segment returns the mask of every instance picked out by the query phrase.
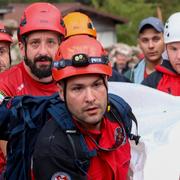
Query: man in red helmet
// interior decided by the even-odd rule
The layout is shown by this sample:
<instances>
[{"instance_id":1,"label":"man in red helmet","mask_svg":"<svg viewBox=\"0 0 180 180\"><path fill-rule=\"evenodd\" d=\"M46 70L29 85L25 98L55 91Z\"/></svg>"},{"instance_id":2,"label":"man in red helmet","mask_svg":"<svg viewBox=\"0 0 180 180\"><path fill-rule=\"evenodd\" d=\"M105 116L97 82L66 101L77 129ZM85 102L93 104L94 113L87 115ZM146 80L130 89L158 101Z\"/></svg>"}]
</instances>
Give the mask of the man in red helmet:
<instances>
[{"instance_id":1,"label":"man in red helmet","mask_svg":"<svg viewBox=\"0 0 180 180\"><path fill-rule=\"evenodd\" d=\"M51 70L51 65L62 38L64 35L65 29L63 25L63 21L60 12L56 7L49 3L33 3L25 9L22 17L21 18L18 32L19 44L21 53L24 59L21 63L15 66L8 71L5 72L0 75L0 93L2 100L4 96L14 96L27 94L34 95L50 95L57 91L57 87L52 79Z\"/></svg>"},{"instance_id":2,"label":"man in red helmet","mask_svg":"<svg viewBox=\"0 0 180 180\"><path fill-rule=\"evenodd\" d=\"M35 96L44 95L51 95L59 90L52 78L51 71L51 65L65 32L63 22L60 11L53 5L49 3L33 3L25 9L23 14L21 18L18 33L19 45L21 54L25 60L8 70L0 74L0 103L4 98L6 96L33 95Z\"/></svg>"},{"instance_id":3,"label":"man in red helmet","mask_svg":"<svg viewBox=\"0 0 180 180\"><path fill-rule=\"evenodd\" d=\"M11 64L10 48L10 44L12 43L12 36L11 38L10 34L8 34L4 26L4 24L0 23L0 72L2 72L9 68Z\"/></svg>"},{"instance_id":4,"label":"man in red helmet","mask_svg":"<svg viewBox=\"0 0 180 180\"><path fill-rule=\"evenodd\" d=\"M78 35L70 37L61 44L57 53L52 72L54 78L58 85L60 98L65 102L65 106L71 115L71 119L76 128L65 133L58 125L57 122L51 119L45 124L40 133L37 140L33 157L33 167L35 179L51 180L60 179L75 179L112 180L126 180L130 158L130 147L128 139L125 134L124 128L123 124L118 121L118 118L113 117L113 122L106 114L108 105L108 97L107 78L112 75L112 70L105 52L100 43L94 38L84 35ZM87 161L81 161L82 165L76 158L81 151L76 149L77 143L81 149L81 143L74 142L70 134L75 134L76 138L78 138L76 131L80 133L84 139L89 151L95 152L90 158L90 164L87 163L87 172L82 170L84 170L83 165ZM67 122L67 118L64 114L65 121ZM72 145L69 144L69 138ZM83 145L82 150L85 149Z\"/></svg>"},{"instance_id":5,"label":"man in red helmet","mask_svg":"<svg viewBox=\"0 0 180 180\"><path fill-rule=\"evenodd\" d=\"M72 36L81 35L87 35L94 38L97 38L97 33L93 23L91 19L85 14L81 12L70 12L63 18L66 29L67 30L66 33L65 37L66 39ZM112 76L107 80L111 81L126 82L130 82L130 80L125 77L117 72L117 71L113 69L112 74Z\"/></svg>"},{"instance_id":6,"label":"man in red helmet","mask_svg":"<svg viewBox=\"0 0 180 180\"><path fill-rule=\"evenodd\" d=\"M0 72L6 71L5 70L10 68L11 62L10 50L10 46L12 42L12 38L11 38L10 34L8 34L3 23L0 23ZM5 149L0 150L0 173L2 172L5 164L5 159L3 155L3 152L5 152ZM1 141L0 144L2 143Z\"/></svg>"}]
</instances>

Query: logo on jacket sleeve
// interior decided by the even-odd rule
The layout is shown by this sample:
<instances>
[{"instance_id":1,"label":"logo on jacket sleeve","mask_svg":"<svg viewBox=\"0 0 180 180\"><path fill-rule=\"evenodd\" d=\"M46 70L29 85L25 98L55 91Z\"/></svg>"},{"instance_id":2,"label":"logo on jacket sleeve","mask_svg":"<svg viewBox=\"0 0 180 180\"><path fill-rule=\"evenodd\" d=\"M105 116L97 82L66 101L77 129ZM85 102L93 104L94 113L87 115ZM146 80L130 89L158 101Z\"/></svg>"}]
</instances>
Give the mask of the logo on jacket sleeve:
<instances>
[{"instance_id":1,"label":"logo on jacket sleeve","mask_svg":"<svg viewBox=\"0 0 180 180\"><path fill-rule=\"evenodd\" d=\"M54 174L53 175L51 179L52 180L71 180L71 178L67 173L63 172L57 172Z\"/></svg>"},{"instance_id":2,"label":"logo on jacket sleeve","mask_svg":"<svg viewBox=\"0 0 180 180\"><path fill-rule=\"evenodd\" d=\"M124 128L120 127L117 127L115 130L114 135L115 143L117 146L125 144L126 140L126 135L125 137L126 134Z\"/></svg>"}]
</instances>

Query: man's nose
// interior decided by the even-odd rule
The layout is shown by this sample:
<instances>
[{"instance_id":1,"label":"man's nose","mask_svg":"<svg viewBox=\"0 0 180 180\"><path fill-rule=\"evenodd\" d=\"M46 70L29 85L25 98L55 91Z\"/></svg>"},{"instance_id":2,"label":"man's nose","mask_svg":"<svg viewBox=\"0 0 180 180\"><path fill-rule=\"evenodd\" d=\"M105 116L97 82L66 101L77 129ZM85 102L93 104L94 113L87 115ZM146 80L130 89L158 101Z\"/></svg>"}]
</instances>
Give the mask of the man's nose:
<instances>
[{"instance_id":1,"label":"man's nose","mask_svg":"<svg viewBox=\"0 0 180 180\"><path fill-rule=\"evenodd\" d=\"M42 42L39 49L39 54L43 55L47 55L48 53L47 47L45 43Z\"/></svg>"},{"instance_id":2,"label":"man's nose","mask_svg":"<svg viewBox=\"0 0 180 180\"><path fill-rule=\"evenodd\" d=\"M86 101L89 102L94 102L95 100L95 98L93 90L91 88L87 88L85 94L86 92L85 97L86 95Z\"/></svg>"},{"instance_id":3,"label":"man's nose","mask_svg":"<svg viewBox=\"0 0 180 180\"><path fill-rule=\"evenodd\" d=\"M148 44L148 45L149 48L153 48L154 46L154 44L152 40L150 40Z\"/></svg>"}]
</instances>

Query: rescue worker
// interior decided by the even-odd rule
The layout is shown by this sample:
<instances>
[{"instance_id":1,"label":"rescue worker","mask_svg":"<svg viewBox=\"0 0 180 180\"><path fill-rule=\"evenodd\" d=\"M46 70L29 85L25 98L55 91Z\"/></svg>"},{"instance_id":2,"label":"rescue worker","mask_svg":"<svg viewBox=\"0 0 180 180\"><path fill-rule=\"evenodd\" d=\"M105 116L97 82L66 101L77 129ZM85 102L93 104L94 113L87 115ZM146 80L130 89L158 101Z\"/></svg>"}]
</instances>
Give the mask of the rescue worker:
<instances>
[{"instance_id":1,"label":"rescue worker","mask_svg":"<svg viewBox=\"0 0 180 180\"><path fill-rule=\"evenodd\" d=\"M70 145L66 134L71 133L71 132L63 133L63 131L54 120L49 120L42 129L37 139L33 156L33 171L36 180L42 179L47 180L64 179L87 179L100 180L104 179L111 180L126 180L130 161L130 147L129 142L124 132L123 124L115 120L111 121L105 114L107 112L108 102L108 91L107 82L108 78L112 73L112 69L107 58L105 51L99 42L94 38L84 35L77 35L68 38L60 45L52 71L53 76L59 88L59 97L65 102L65 106L71 115L72 123L75 125L76 129L82 136L84 138L89 150L97 153L90 153L94 156L90 158L90 164L87 163L87 173L80 168L84 165L83 164L76 162L76 152L74 155L73 151L80 152L76 148L77 143L73 143L73 146Z\"/></svg>"},{"instance_id":2,"label":"rescue worker","mask_svg":"<svg viewBox=\"0 0 180 180\"><path fill-rule=\"evenodd\" d=\"M135 83L140 83L149 75L153 72L155 71L155 66L161 63L162 63L163 57L162 59L162 54L164 50L163 28L163 24L161 20L155 17L149 17L142 20L139 25L138 34L138 43L143 52L144 56L144 57L136 66L129 70L125 73L125 76Z\"/></svg>"},{"instance_id":3,"label":"rescue worker","mask_svg":"<svg viewBox=\"0 0 180 180\"><path fill-rule=\"evenodd\" d=\"M20 21L18 36L19 40L19 44L21 53L25 60L23 61L9 70L5 72L0 75L0 90L1 98L8 96L13 96L29 94L32 95L50 95L57 91L57 87L52 78L51 71L51 65L54 58L57 50L61 42L65 32L65 29L63 25L63 21L59 10L53 5L49 3L33 3L25 9Z\"/></svg>"},{"instance_id":4,"label":"rescue worker","mask_svg":"<svg viewBox=\"0 0 180 180\"><path fill-rule=\"evenodd\" d=\"M21 18L18 33L19 45L21 53L25 60L14 66L10 69L0 74L0 102L3 100L5 96L33 95L35 96L42 95L51 95L59 90L52 78L51 66L55 56L56 51L57 51L60 44L65 33L65 29L61 15L60 11L53 5L49 3L33 3L26 8ZM6 145L1 141L1 148L6 150Z\"/></svg>"},{"instance_id":5,"label":"rescue worker","mask_svg":"<svg viewBox=\"0 0 180 180\"><path fill-rule=\"evenodd\" d=\"M145 85L159 90L176 96L180 96L180 20L179 22L180 16L180 11L176 13L172 14L167 21L165 25L164 32L164 41L165 41L167 57L169 59L164 60L162 64L157 66L156 67L156 71L153 73L141 83Z\"/></svg>"},{"instance_id":6,"label":"rescue worker","mask_svg":"<svg viewBox=\"0 0 180 180\"><path fill-rule=\"evenodd\" d=\"M12 38L10 34L9 34L5 28L4 24L2 23L0 23L0 72L2 72L10 68L11 64L11 63L10 46L12 42ZM3 154L4 152L5 154L5 148L4 150L3 145L1 145L2 142L0 142L0 147L1 147L0 150L0 175L3 172L5 164L6 160L5 162L5 158Z\"/></svg>"},{"instance_id":7,"label":"rescue worker","mask_svg":"<svg viewBox=\"0 0 180 180\"><path fill-rule=\"evenodd\" d=\"M9 34L5 28L4 24L0 22L0 72L6 71L5 70L10 68L11 64L10 46L12 42L12 38L10 34Z\"/></svg>"},{"instance_id":8,"label":"rescue worker","mask_svg":"<svg viewBox=\"0 0 180 180\"><path fill-rule=\"evenodd\" d=\"M86 14L79 12L70 12L72 13L68 13L63 19L65 24L66 29L66 33L65 37L66 39L72 36L79 35L83 35L81 34L87 35L96 39L97 38L97 34L96 30L92 21ZM112 74L112 76L107 80L110 81L128 82L130 82L129 80L122 75L117 72L117 71L113 69Z\"/></svg>"},{"instance_id":9,"label":"rescue worker","mask_svg":"<svg viewBox=\"0 0 180 180\"><path fill-rule=\"evenodd\" d=\"M128 63L131 61L132 57L132 52L131 47L127 45L122 43L119 43L113 47L110 53L110 57L112 57L113 63L112 61L113 65L113 69L115 69L118 73L123 74L129 69Z\"/></svg>"}]
</instances>

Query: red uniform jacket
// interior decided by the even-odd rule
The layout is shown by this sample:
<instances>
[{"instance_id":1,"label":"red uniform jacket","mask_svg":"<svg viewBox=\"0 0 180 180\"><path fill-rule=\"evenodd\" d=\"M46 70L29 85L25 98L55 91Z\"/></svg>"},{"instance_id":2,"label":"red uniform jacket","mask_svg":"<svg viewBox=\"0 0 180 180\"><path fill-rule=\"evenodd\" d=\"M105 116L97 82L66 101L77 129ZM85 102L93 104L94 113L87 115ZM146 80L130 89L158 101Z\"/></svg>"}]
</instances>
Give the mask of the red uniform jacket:
<instances>
[{"instance_id":1,"label":"red uniform jacket","mask_svg":"<svg viewBox=\"0 0 180 180\"><path fill-rule=\"evenodd\" d=\"M173 95L178 96L180 96L180 75L166 68L161 66L157 66L156 70L163 73L162 77L159 82L157 86L157 89L161 91L166 92Z\"/></svg>"},{"instance_id":2,"label":"red uniform jacket","mask_svg":"<svg viewBox=\"0 0 180 180\"><path fill-rule=\"evenodd\" d=\"M92 158L90 162L90 166L88 172L89 178L87 179L100 180L106 180L104 179L110 180L114 179L115 180L126 180L130 161L130 146L128 141L126 138L126 143L115 150L109 152L98 150L97 149L98 155ZM99 138L99 145L104 148L112 147L116 140L117 136L117 129L120 125L116 122L113 122L104 118L104 121L102 122L101 131L95 130L88 131L92 137L98 141ZM82 132L85 136L85 138L89 148L91 150L95 148L98 149L98 148L89 137L83 129L81 129Z\"/></svg>"},{"instance_id":3,"label":"red uniform jacket","mask_svg":"<svg viewBox=\"0 0 180 180\"><path fill-rule=\"evenodd\" d=\"M83 180L85 179L92 180L127 180L128 169L131 156L130 153L130 145L128 140L125 136L121 136L120 124L115 121L110 121L105 117L101 125L102 125L100 130L96 130L86 131L75 122L77 124L78 128L83 135L87 144L89 150L93 150L96 149L96 155L90 158L90 164L88 165L87 174L83 176L75 164L75 157L73 151L66 134L64 132L54 120L49 120L44 126L40 132L37 139L33 156L33 167L35 179L41 179L45 180L62 178ZM125 140L123 144L112 150L108 151L102 150L102 148L111 148L121 138ZM75 143L75 140L73 144L77 144L77 138ZM96 143L98 143L101 148L98 147ZM95 142L91 139L92 138L97 141ZM53 137L50 141L49 137ZM79 136L74 135L74 138ZM81 143L81 141L78 142Z\"/></svg>"},{"instance_id":4,"label":"red uniform jacket","mask_svg":"<svg viewBox=\"0 0 180 180\"><path fill-rule=\"evenodd\" d=\"M177 74L173 68L168 60L164 60L162 64L156 66L156 71L149 75L149 76L141 83L145 85L159 90L173 95L176 96L180 96L180 74Z\"/></svg>"}]
</instances>

